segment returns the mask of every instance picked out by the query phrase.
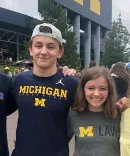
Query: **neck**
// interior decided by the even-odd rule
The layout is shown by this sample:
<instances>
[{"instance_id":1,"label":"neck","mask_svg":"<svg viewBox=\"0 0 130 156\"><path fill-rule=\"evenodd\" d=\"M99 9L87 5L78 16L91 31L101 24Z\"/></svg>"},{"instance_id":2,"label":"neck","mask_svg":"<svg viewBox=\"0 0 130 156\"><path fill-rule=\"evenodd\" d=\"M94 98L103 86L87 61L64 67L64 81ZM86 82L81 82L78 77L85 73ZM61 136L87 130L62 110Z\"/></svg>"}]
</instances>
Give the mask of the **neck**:
<instances>
[{"instance_id":1,"label":"neck","mask_svg":"<svg viewBox=\"0 0 130 156\"><path fill-rule=\"evenodd\" d=\"M103 112L103 107L96 107L98 108L88 105L89 109L89 111L94 112Z\"/></svg>"},{"instance_id":2,"label":"neck","mask_svg":"<svg viewBox=\"0 0 130 156\"><path fill-rule=\"evenodd\" d=\"M34 63L33 72L36 76L43 77L48 77L53 75L56 74L57 70L57 69L56 65L54 68L54 66L49 68L41 68L37 67Z\"/></svg>"}]
</instances>

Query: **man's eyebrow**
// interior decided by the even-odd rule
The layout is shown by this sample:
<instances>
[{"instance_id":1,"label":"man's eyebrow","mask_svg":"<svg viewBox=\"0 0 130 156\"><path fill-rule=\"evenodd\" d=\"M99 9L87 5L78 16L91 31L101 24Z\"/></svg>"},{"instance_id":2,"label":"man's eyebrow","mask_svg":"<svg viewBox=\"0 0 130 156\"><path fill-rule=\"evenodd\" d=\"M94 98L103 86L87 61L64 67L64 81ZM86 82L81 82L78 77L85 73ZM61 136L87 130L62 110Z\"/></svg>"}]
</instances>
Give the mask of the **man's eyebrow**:
<instances>
[{"instance_id":1,"label":"man's eyebrow","mask_svg":"<svg viewBox=\"0 0 130 156\"><path fill-rule=\"evenodd\" d=\"M56 43L46 43L49 44L53 44L54 45Z\"/></svg>"},{"instance_id":2,"label":"man's eyebrow","mask_svg":"<svg viewBox=\"0 0 130 156\"><path fill-rule=\"evenodd\" d=\"M36 41L36 44L42 44L42 42L40 41ZM56 43L50 42L45 44L53 44L54 45Z\"/></svg>"},{"instance_id":3,"label":"man's eyebrow","mask_svg":"<svg viewBox=\"0 0 130 156\"><path fill-rule=\"evenodd\" d=\"M37 41L36 40L36 44L41 44L43 42Z\"/></svg>"}]
</instances>

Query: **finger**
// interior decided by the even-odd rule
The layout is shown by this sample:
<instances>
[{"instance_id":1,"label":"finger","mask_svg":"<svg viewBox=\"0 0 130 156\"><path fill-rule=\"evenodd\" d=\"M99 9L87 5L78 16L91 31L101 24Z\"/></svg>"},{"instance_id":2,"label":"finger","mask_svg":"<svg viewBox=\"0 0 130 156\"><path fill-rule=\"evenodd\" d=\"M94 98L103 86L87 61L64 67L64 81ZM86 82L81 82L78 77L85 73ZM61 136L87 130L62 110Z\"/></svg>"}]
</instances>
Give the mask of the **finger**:
<instances>
[{"instance_id":1,"label":"finger","mask_svg":"<svg viewBox=\"0 0 130 156\"><path fill-rule=\"evenodd\" d=\"M119 100L116 104L117 108L119 108L121 112L122 112L129 108L130 106L130 100L125 97L123 97L123 98Z\"/></svg>"},{"instance_id":2,"label":"finger","mask_svg":"<svg viewBox=\"0 0 130 156\"><path fill-rule=\"evenodd\" d=\"M69 75L70 73L71 76L75 76L76 72L76 70L74 69L70 69Z\"/></svg>"},{"instance_id":3,"label":"finger","mask_svg":"<svg viewBox=\"0 0 130 156\"><path fill-rule=\"evenodd\" d=\"M67 75L70 76L74 75L74 70L71 69L66 72L68 72Z\"/></svg>"},{"instance_id":4,"label":"finger","mask_svg":"<svg viewBox=\"0 0 130 156\"><path fill-rule=\"evenodd\" d=\"M76 70L75 69L71 69L74 76L76 74Z\"/></svg>"},{"instance_id":5,"label":"finger","mask_svg":"<svg viewBox=\"0 0 130 156\"><path fill-rule=\"evenodd\" d=\"M68 70L64 71L63 75L66 76L68 76L66 75L70 76L70 69L66 69Z\"/></svg>"},{"instance_id":6,"label":"finger","mask_svg":"<svg viewBox=\"0 0 130 156\"><path fill-rule=\"evenodd\" d=\"M68 71L69 70L71 70L66 66L64 66L62 72L65 77Z\"/></svg>"},{"instance_id":7,"label":"finger","mask_svg":"<svg viewBox=\"0 0 130 156\"><path fill-rule=\"evenodd\" d=\"M128 100L126 97L121 98L119 101L118 100L116 104L122 104L120 105L125 104L126 104Z\"/></svg>"},{"instance_id":8,"label":"finger","mask_svg":"<svg viewBox=\"0 0 130 156\"><path fill-rule=\"evenodd\" d=\"M127 103L128 101L129 100L125 97L123 97L123 98L119 100L123 103Z\"/></svg>"},{"instance_id":9,"label":"finger","mask_svg":"<svg viewBox=\"0 0 130 156\"><path fill-rule=\"evenodd\" d=\"M65 77L66 75L69 76L74 76L76 72L74 69L69 69L69 68L63 73Z\"/></svg>"},{"instance_id":10,"label":"finger","mask_svg":"<svg viewBox=\"0 0 130 156\"><path fill-rule=\"evenodd\" d=\"M116 101L116 105L117 107L122 106L122 101L120 99L117 103Z\"/></svg>"},{"instance_id":11,"label":"finger","mask_svg":"<svg viewBox=\"0 0 130 156\"><path fill-rule=\"evenodd\" d=\"M116 107L121 110L122 109L122 105L120 103L116 103Z\"/></svg>"}]
</instances>

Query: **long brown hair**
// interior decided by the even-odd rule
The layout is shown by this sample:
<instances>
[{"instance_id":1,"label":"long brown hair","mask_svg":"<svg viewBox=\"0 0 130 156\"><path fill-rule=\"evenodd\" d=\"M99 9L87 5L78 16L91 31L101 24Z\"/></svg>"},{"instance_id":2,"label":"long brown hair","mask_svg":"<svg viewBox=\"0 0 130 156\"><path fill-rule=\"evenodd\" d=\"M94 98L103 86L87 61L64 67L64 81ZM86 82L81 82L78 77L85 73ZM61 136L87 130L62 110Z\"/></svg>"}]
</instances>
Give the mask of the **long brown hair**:
<instances>
[{"instance_id":1,"label":"long brown hair","mask_svg":"<svg viewBox=\"0 0 130 156\"><path fill-rule=\"evenodd\" d=\"M119 62L115 64L111 70L110 74L111 73L112 75L112 73L116 74L119 78L121 78L125 80L129 80L129 76L130 76L127 72L123 63L121 62Z\"/></svg>"},{"instance_id":2,"label":"long brown hair","mask_svg":"<svg viewBox=\"0 0 130 156\"><path fill-rule=\"evenodd\" d=\"M130 97L130 75L126 70L124 63L120 62L119 62L117 63L116 63L110 72L112 74L116 74L118 78L121 78L122 79L127 83L128 87L126 95L128 97Z\"/></svg>"},{"instance_id":3,"label":"long brown hair","mask_svg":"<svg viewBox=\"0 0 130 156\"><path fill-rule=\"evenodd\" d=\"M88 81L93 80L101 76L105 78L108 84L108 95L107 99L104 104L104 110L103 110L106 117L111 117L113 118L117 116L117 111L115 103L116 103L117 97L115 84L113 79L109 72L109 70L104 67L100 67L96 66L85 70L84 74L82 76L78 86L76 96L74 105L72 106L72 110L79 112L89 111L88 110L88 103L85 97L84 89L85 85Z\"/></svg>"}]
</instances>

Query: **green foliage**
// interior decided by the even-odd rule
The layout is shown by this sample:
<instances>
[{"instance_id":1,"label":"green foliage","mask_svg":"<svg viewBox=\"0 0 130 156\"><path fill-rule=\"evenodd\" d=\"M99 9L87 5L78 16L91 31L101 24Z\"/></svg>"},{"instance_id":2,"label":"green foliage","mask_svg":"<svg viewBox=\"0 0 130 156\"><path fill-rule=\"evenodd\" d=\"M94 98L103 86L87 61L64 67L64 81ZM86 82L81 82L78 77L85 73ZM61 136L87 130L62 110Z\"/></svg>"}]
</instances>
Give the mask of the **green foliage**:
<instances>
[{"instance_id":1,"label":"green foliage","mask_svg":"<svg viewBox=\"0 0 130 156\"><path fill-rule=\"evenodd\" d=\"M64 54L62 58L58 61L60 63L61 62L70 67L76 68L80 66L80 60L78 55L75 50L76 50L76 45L74 41L75 39L74 33L72 32L67 32L65 39L68 41L66 42L68 43L64 44ZM72 39L73 41L73 42L71 41ZM72 42L69 42L70 41Z\"/></svg>"},{"instance_id":2,"label":"green foliage","mask_svg":"<svg viewBox=\"0 0 130 156\"><path fill-rule=\"evenodd\" d=\"M105 46L105 51L101 59L101 61L102 61L109 67L113 64L119 62L127 62L129 60L130 56L130 35L126 27L122 24L121 15L119 15L119 19L118 17L117 21L113 21L111 29L108 34L108 38L106 39Z\"/></svg>"},{"instance_id":3,"label":"green foliage","mask_svg":"<svg viewBox=\"0 0 130 156\"><path fill-rule=\"evenodd\" d=\"M24 49L21 54L20 57L20 61L22 59L26 59L30 58L29 50L29 46L27 41L25 41L24 44Z\"/></svg>"},{"instance_id":4,"label":"green foliage","mask_svg":"<svg viewBox=\"0 0 130 156\"><path fill-rule=\"evenodd\" d=\"M75 39L74 34L70 29L72 25L70 23L67 16L67 10L63 8L60 4L56 3L55 0L39 0L40 5L39 12L43 20L42 22L50 23L54 25L59 29L61 30L63 38L68 42L64 44L64 49L65 51L63 56L61 60L58 61L61 62L68 66L75 68L78 66L79 66L80 62L79 56L76 52L76 43Z\"/></svg>"}]
</instances>

